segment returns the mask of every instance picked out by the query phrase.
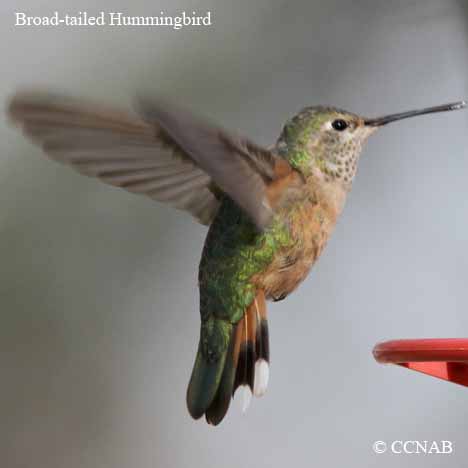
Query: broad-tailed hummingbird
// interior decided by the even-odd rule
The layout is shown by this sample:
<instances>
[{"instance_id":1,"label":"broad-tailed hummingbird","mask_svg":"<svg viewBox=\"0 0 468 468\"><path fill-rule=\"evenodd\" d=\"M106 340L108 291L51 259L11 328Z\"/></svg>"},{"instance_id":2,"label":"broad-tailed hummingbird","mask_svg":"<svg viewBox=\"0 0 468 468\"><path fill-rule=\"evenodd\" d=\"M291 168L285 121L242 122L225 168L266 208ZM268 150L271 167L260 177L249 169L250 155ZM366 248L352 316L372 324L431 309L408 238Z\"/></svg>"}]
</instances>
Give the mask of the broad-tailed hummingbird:
<instances>
[{"instance_id":1,"label":"broad-tailed hummingbird","mask_svg":"<svg viewBox=\"0 0 468 468\"><path fill-rule=\"evenodd\" d=\"M280 301L289 295L304 279L327 243L354 180L362 147L371 134L388 123L414 116L464 108L466 103L461 102L375 118L367 118L333 107L312 106L302 110L285 124L275 146L266 148L207 123L169 104L144 100L135 114L117 111L65 97L32 92L16 94L10 102L9 115L53 159L70 165L80 172L134 193L143 194L187 212L209 227L199 268L201 330L197 354L187 393L188 410L195 419L205 415L207 422L217 425L225 416L234 393L240 393L241 404L246 408L252 395L261 396L266 392L269 376L269 351L266 300Z\"/></svg>"}]
</instances>

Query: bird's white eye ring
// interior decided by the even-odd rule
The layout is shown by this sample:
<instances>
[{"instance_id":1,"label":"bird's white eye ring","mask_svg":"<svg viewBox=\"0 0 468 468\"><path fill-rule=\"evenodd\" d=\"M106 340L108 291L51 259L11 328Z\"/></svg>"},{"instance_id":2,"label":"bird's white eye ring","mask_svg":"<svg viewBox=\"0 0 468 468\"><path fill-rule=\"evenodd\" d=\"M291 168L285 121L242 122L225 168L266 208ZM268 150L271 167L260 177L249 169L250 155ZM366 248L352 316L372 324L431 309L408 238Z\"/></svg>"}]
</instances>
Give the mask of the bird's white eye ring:
<instances>
[{"instance_id":1,"label":"bird's white eye ring","mask_svg":"<svg viewBox=\"0 0 468 468\"><path fill-rule=\"evenodd\" d=\"M336 119L331 124L334 129L338 131L344 131L349 125L345 120L341 119Z\"/></svg>"}]
</instances>

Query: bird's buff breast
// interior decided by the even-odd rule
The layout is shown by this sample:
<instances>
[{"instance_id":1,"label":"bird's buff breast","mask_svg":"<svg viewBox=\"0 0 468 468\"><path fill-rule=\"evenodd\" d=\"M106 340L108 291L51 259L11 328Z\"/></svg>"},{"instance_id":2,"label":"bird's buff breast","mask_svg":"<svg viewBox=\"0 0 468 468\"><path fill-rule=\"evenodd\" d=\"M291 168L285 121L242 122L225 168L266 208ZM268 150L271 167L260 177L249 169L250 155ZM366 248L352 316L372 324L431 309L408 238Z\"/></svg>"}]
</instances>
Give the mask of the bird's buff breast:
<instances>
[{"instance_id":1,"label":"bird's buff breast","mask_svg":"<svg viewBox=\"0 0 468 468\"><path fill-rule=\"evenodd\" d=\"M319 200L314 195L292 209L287 216L290 233L293 241L290 245L281 248L277 251L268 267L253 278L254 283L265 291L267 298L277 300L284 298L298 287L308 274L311 268L322 252L335 226L338 214L335 208Z\"/></svg>"}]
</instances>

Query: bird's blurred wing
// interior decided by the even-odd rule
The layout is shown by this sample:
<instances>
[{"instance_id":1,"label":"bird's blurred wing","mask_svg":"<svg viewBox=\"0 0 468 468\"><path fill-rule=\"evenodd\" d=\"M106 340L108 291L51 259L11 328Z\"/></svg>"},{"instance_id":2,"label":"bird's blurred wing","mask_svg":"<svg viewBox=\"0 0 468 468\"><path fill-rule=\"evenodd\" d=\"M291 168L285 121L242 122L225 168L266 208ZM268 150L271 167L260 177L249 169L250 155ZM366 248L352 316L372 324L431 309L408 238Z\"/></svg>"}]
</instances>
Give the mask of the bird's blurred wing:
<instances>
[{"instance_id":1,"label":"bird's blurred wing","mask_svg":"<svg viewBox=\"0 0 468 468\"><path fill-rule=\"evenodd\" d=\"M105 108L92 104L85 104L80 100L54 95L35 92L17 94L12 99L9 108L9 115L33 141L38 142L52 159L71 165L79 172L135 193L143 194L189 212L203 224L209 224L217 212L220 192L226 193L246 211L258 227L262 228L269 222L271 211L266 195L267 184L274 179L274 167L277 159L272 152L257 146L247 140L232 136L168 105L146 104L140 106L141 116Z\"/></svg>"},{"instance_id":2,"label":"bird's blurred wing","mask_svg":"<svg viewBox=\"0 0 468 468\"><path fill-rule=\"evenodd\" d=\"M144 120L158 126L202 169L210 175L217 187L235 201L251 218L260 230L264 228L271 219L272 211L267 194L268 185L277 177L277 167L282 161L271 151L255 144L247 139L230 134L219 128L214 127L182 110L166 104L153 102L147 99L141 101L140 107Z\"/></svg>"}]
</instances>

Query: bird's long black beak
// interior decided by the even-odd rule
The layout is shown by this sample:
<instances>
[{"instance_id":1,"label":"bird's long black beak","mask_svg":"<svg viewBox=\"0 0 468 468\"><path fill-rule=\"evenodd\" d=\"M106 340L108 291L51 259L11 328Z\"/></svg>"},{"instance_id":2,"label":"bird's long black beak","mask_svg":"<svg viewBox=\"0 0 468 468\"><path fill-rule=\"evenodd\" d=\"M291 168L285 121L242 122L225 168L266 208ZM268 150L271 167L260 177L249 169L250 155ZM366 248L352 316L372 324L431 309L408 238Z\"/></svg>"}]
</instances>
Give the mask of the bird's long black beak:
<instances>
[{"instance_id":1,"label":"bird's long black beak","mask_svg":"<svg viewBox=\"0 0 468 468\"><path fill-rule=\"evenodd\" d=\"M365 125L373 127L378 127L395 121L412 117L431 113L442 112L461 109L467 106L465 101L463 101L453 103L416 110L393 114L375 118L365 119Z\"/></svg>"}]
</instances>

